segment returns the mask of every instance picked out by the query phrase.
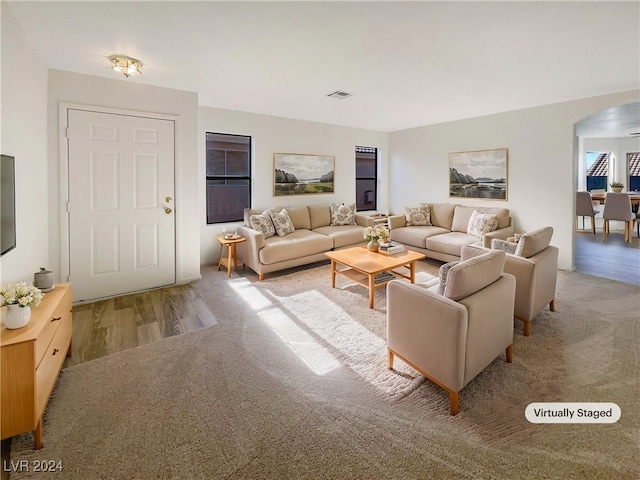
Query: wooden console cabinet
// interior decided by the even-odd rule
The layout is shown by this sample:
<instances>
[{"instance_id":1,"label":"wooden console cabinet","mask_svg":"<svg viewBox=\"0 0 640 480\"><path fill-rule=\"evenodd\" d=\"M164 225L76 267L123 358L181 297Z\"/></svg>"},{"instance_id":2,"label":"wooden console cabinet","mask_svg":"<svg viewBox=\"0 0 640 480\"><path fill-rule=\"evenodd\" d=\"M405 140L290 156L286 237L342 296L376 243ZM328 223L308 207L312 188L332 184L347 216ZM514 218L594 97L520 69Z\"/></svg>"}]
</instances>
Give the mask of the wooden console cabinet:
<instances>
[{"instance_id":1,"label":"wooden console cabinet","mask_svg":"<svg viewBox=\"0 0 640 480\"><path fill-rule=\"evenodd\" d=\"M0 334L1 354L0 358L1 384L0 427L2 439L30 431L34 431L34 449L42 449L42 416L58 376L66 355L70 353L72 330L72 294L70 284L57 284L51 292L46 293L38 307L33 307L30 323L22 328L14 330L6 329L4 324L5 308L3 308Z\"/></svg>"}]
</instances>

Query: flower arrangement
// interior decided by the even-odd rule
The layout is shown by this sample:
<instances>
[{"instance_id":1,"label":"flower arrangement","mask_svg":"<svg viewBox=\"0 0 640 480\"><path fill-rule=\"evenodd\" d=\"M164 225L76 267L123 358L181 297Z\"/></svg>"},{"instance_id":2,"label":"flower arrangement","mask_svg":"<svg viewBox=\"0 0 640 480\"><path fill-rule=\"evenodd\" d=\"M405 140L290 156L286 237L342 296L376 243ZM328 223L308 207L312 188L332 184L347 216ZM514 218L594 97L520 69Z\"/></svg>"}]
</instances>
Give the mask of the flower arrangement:
<instances>
[{"instance_id":1,"label":"flower arrangement","mask_svg":"<svg viewBox=\"0 0 640 480\"><path fill-rule=\"evenodd\" d=\"M0 291L0 306L11 305L17 305L21 307L32 306L38 306L44 295L37 287L27 285L26 282L19 282L14 284L11 283L4 287Z\"/></svg>"},{"instance_id":2,"label":"flower arrangement","mask_svg":"<svg viewBox=\"0 0 640 480\"><path fill-rule=\"evenodd\" d=\"M389 235L389 231L387 227L383 224L378 224L373 226L369 226L364 229L363 234L365 240L379 243L380 239L387 238Z\"/></svg>"},{"instance_id":3,"label":"flower arrangement","mask_svg":"<svg viewBox=\"0 0 640 480\"><path fill-rule=\"evenodd\" d=\"M625 186L620 182L615 181L609 184L613 188L622 188Z\"/></svg>"}]
</instances>

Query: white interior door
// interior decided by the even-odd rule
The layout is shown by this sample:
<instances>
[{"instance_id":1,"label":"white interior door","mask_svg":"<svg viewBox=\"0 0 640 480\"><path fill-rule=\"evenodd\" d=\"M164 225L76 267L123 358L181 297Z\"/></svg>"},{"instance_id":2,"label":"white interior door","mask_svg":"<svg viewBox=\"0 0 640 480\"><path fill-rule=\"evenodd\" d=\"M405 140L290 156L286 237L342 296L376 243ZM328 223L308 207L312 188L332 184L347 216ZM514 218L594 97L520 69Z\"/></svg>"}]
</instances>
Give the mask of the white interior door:
<instances>
[{"instance_id":1,"label":"white interior door","mask_svg":"<svg viewBox=\"0 0 640 480\"><path fill-rule=\"evenodd\" d=\"M74 293L74 301L84 301L147 289L175 283L174 150L174 122L169 120L69 109L68 116L69 194L69 271Z\"/></svg>"}]
</instances>

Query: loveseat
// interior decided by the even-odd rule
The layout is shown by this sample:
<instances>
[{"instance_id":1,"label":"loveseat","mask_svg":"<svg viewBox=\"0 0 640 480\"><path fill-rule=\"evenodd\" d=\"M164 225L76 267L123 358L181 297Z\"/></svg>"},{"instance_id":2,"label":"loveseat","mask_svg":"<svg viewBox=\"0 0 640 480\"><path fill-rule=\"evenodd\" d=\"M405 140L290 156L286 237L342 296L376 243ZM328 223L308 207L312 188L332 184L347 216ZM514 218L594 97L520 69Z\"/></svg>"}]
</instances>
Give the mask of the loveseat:
<instances>
[{"instance_id":1,"label":"loveseat","mask_svg":"<svg viewBox=\"0 0 640 480\"><path fill-rule=\"evenodd\" d=\"M476 207L445 203L428 204L424 203L417 207L407 207L404 214L393 215L389 217L390 240L403 244L407 248L425 254L427 257L446 262L459 260L461 255L461 248L466 245L479 245L490 248L491 240L495 238L505 240L514 235L514 228L509 209L493 207Z\"/></svg>"},{"instance_id":2,"label":"loveseat","mask_svg":"<svg viewBox=\"0 0 640 480\"><path fill-rule=\"evenodd\" d=\"M244 209L244 225L237 228L237 233L248 240L237 244L238 257L247 266L257 273L261 282L265 274L328 259L323 253L333 250L355 246L364 243L363 231L365 227L374 225L372 216L355 212L355 204L349 205L326 204L290 207L279 209ZM291 220L290 225L286 225L287 217ZM268 226L271 220L274 231Z\"/></svg>"}]
</instances>

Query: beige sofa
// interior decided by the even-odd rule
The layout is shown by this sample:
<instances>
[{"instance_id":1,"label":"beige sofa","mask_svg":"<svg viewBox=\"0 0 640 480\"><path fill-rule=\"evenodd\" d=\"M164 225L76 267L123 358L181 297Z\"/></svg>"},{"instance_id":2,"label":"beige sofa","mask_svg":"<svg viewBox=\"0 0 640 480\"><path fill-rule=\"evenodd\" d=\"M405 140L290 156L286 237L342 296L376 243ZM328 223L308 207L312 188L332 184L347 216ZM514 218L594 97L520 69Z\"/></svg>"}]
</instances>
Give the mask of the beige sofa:
<instances>
[{"instance_id":1,"label":"beige sofa","mask_svg":"<svg viewBox=\"0 0 640 480\"><path fill-rule=\"evenodd\" d=\"M325 252L357 245L364 243L363 231L365 227L374 225L370 215L355 213L355 223L348 225L332 225L331 205L290 206L285 208L296 230L283 236L276 235L266 238L264 234L251 227L251 216L262 214L265 209L244 209L244 225L237 228L237 233L248 240L237 245L238 258L247 266L258 274L261 282L265 274L311 263L326 260ZM282 211L280 208L273 211Z\"/></svg>"},{"instance_id":2,"label":"beige sofa","mask_svg":"<svg viewBox=\"0 0 640 480\"><path fill-rule=\"evenodd\" d=\"M504 273L505 252L500 251L489 251L481 255L459 262L446 271L441 267L441 283L428 288L396 280L389 282L387 286L387 329L388 369L393 368L394 357L398 357L449 393L451 415L458 413L458 392L488 366L496 358L505 352L507 363L512 361L514 299L516 286L514 276Z\"/></svg>"},{"instance_id":3,"label":"beige sofa","mask_svg":"<svg viewBox=\"0 0 640 480\"><path fill-rule=\"evenodd\" d=\"M430 218L431 225L407 225L407 219L405 214L393 215L389 217L390 236L391 240L401 243L406 247L424 254L430 258L446 262L459 260L461 255L461 248L466 245L481 245L489 248L493 238L506 240L514 234L513 222L508 208L476 207L444 203L439 204L422 204L429 206ZM470 219L475 210L483 214L495 214L497 218L497 228L479 237L467 233Z\"/></svg>"}]
</instances>

